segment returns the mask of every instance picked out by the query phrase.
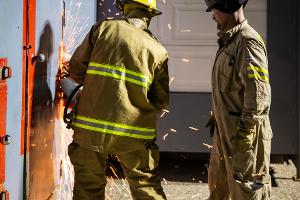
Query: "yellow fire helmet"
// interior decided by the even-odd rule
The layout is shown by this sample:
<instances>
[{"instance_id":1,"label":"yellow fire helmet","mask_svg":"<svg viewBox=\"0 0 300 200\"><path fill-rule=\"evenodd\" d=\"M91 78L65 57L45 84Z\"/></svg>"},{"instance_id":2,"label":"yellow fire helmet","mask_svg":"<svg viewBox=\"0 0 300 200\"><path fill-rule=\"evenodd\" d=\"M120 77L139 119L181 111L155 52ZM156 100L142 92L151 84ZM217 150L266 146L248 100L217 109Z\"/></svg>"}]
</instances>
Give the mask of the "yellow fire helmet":
<instances>
[{"instance_id":1,"label":"yellow fire helmet","mask_svg":"<svg viewBox=\"0 0 300 200\"><path fill-rule=\"evenodd\" d=\"M147 8L148 8L148 10L152 17L158 15L162 14L162 12L158 10L156 4L156 0L116 0L116 5L119 10L123 11L123 8L125 3L129 3L134 2L142 5Z\"/></svg>"}]
</instances>

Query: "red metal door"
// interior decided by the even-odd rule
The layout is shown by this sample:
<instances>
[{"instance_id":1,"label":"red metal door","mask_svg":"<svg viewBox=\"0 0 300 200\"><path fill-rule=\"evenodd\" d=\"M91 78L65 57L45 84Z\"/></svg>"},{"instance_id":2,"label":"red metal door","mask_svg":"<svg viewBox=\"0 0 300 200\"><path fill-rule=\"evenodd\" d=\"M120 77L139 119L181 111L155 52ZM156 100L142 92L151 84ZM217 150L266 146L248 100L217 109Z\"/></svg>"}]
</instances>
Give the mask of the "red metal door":
<instances>
[{"instance_id":1,"label":"red metal door","mask_svg":"<svg viewBox=\"0 0 300 200\"><path fill-rule=\"evenodd\" d=\"M21 136L21 155L26 154L29 148L29 139L30 127L29 125L31 120L30 118L31 114L32 94L33 83L34 73L34 63L32 59L35 54L35 40L36 18L36 0L23 0L23 59L23 72L22 105L21 130L22 135Z\"/></svg>"},{"instance_id":2,"label":"red metal door","mask_svg":"<svg viewBox=\"0 0 300 200\"><path fill-rule=\"evenodd\" d=\"M6 145L10 143L10 138L6 133L6 121L7 101L7 88L6 79L10 77L11 75L11 68L7 67L7 59L5 58L0 58L0 110L0 199L4 199L7 200L9 199L8 194L4 187L5 177L5 145Z\"/></svg>"},{"instance_id":3,"label":"red metal door","mask_svg":"<svg viewBox=\"0 0 300 200\"><path fill-rule=\"evenodd\" d=\"M31 117L32 97L33 84L34 74L34 64L33 60L35 53L35 41L36 19L36 0L23 0L23 61L23 69L22 92L22 104L21 127L21 155L24 155L23 186L23 191L24 199L28 199L29 182L28 179L29 145Z\"/></svg>"}]
</instances>

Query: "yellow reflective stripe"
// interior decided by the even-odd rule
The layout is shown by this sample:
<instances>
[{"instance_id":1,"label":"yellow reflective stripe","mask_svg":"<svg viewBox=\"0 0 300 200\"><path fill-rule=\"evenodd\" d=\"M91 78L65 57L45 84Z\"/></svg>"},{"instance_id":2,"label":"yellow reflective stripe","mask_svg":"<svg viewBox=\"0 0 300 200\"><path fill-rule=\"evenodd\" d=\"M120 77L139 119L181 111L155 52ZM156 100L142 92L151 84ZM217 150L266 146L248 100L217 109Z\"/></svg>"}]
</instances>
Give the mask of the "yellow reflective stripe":
<instances>
[{"instance_id":1,"label":"yellow reflective stripe","mask_svg":"<svg viewBox=\"0 0 300 200\"><path fill-rule=\"evenodd\" d=\"M88 74L100 75L107 76L114 78L120 79L121 80L125 80L147 88L147 90L149 89L148 85L145 83L129 78L128 77L115 74L107 72L104 72L92 70L88 70L87 73Z\"/></svg>"},{"instance_id":2,"label":"yellow reflective stripe","mask_svg":"<svg viewBox=\"0 0 300 200\"><path fill-rule=\"evenodd\" d=\"M99 132L112 134L122 136L126 136L135 138L144 139L152 139L156 137L155 135L150 136L144 135L133 134L119 131L112 130L100 128L98 127L94 127L87 125L80 124L75 122L73 122L72 125L77 127L93 131Z\"/></svg>"},{"instance_id":3,"label":"yellow reflective stripe","mask_svg":"<svg viewBox=\"0 0 300 200\"><path fill-rule=\"evenodd\" d=\"M258 72L262 72L267 75L268 75L268 70L263 68L250 65L250 67L249 65L247 69L250 70L252 70Z\"/></svg>"},{"instance_id":4,"label":"yellow reflective stripe","mask_svg":"<svg viewBox=\"0 0 300 200\"><path fill-rule=\"evenodd\" d=\"M121 128L132 130L136 130L146 132L155 132L155 129L144 128L142 127L133 126L122 124L114 123L101 120L94 119L86 117L79 115L75 118L77 119L90 122L103 125L107 125L116 127Z\"/></svg>"},{"instance_id":5,"label":"yellow reflective stripe","mask_svg":"<svg viewBox=\"0 0 300 200\"><path fill-rule=\"evenodd\" d=\"M265 76L260 75L256 73L254 74L248 74L248 78L253 79L253 78L257 80L261 80L265 82L269 82L269 78Z\"/></svg>"},{"instance_id":6,"label":"yellow reflective stripe","mask_svg":"<svg viewBox=\"0 0 300 200\"><path fill-rule=\"evenodd\" d=\"M150 87L152 81L146 76L144 74L125 69L126 68L115 66L113 66L105 64L101 64L93 62L89 62L89 67L87 71L87 74L99 75L106 76L126 81L145 87L149 91Z\"/></svg>"},{"instance_id":7,"label":"yellow reflective stripe","mask_svg":"<svg viewBox=\"0 0 300 200\"><path fill-rule=\"evenodd\" d=\"M263 45L265 46L265 45L264 41L260 35L260 34L257 33L257 37L260 42L262 42Z\"/></svg>"},{"instance_id":8,"label":"yellow reflective stripe","mask_svg":"<svg viewBox=\"0 0 300 200\"><path fill-rule=\"evenodd\" d=\"M143 74L133 71L126 69L122 67L114 66L105 64L101 64L93 62L90 62L89 65L97 67L100 67L110 69L116 70L121 72L125 72L125 73L140 77L147 80L147 81L151 83L152 82L148 77Z\"/></svg>"}]
</instances>

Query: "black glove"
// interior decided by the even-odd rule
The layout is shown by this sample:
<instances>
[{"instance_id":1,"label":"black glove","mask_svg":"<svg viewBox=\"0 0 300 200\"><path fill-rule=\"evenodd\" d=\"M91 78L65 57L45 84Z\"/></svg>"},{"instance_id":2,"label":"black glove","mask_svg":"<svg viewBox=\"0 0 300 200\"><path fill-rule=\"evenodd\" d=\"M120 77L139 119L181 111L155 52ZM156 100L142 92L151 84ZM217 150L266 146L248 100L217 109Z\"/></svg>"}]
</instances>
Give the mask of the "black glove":
<instances>
[{"instance_id":1,"label":"black glove","mask_svg":"<svg viewBox=\"0 0 300 200\"><path fill-rule=\"evenodd\" d=\"M210 130L210 136L213 137L215 129L216 123L215 119L213 115L213 113L214 112L210 111L210 115L208 120L205 126L205 128L208 128L209 126Z\"/></svg>"}]
</instances>

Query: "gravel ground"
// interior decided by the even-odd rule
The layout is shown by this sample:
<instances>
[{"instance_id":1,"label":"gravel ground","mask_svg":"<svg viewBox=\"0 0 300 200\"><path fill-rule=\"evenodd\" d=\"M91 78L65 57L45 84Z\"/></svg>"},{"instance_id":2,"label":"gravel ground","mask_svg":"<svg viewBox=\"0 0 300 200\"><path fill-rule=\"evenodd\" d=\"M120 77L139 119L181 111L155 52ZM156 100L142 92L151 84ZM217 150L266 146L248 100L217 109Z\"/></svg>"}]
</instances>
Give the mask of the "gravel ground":
<instances>
[{"instance_id":1,"label":"gravel ground","mask_svg":"<svg viewBox=\"0 0 300 200\"><path fill-rule=\"evenodd\" d=\"M182 155L176 157L168 155L162 156L159 169L159 175L163 178L162 185L167 196L168 200L204 200L208 198L209 193L207 183L207 170L208 162L207 158L198 158L194 156L180 154ZM271 163L272 181L272 200L300 200L300 182L293 181L293 178L296 174L296 168L292 161L290 161L279 164ZM127 182L125 180L120 167L115 161L111 161L111 164L108 171L108 184L106 188L106 200L131 200L130 194Z\"/></svg>"},{"instance_id":2,"label":"gravel ground","mask_svg":"<svg viewBox=\"0 0 300 200\"><path fill-rule=\"evenodd\" d=\"M272 195L273 193L272 199L277 200L300 200L300 181L293 181L293 177L295 177L297 173L296 168L292 161L289 160L286 164L286 162L282 164L271 164L272 169L273 168L274 172L273 177L274 177L272 185L273 185L272 190Z\"/></svg>"}]
</instances>

